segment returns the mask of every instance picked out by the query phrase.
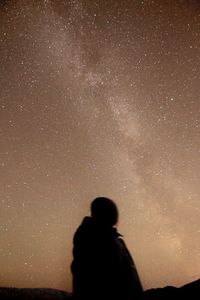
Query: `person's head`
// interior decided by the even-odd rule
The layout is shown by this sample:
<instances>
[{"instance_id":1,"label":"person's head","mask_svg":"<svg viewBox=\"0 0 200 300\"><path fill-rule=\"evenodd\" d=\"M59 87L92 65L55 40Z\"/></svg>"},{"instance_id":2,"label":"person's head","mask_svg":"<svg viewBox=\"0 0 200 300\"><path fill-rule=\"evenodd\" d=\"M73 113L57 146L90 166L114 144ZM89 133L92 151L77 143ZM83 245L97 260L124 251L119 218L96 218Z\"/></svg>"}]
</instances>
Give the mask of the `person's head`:
<instances>
[{"instance_id":1,"label":"person's head","mask_svg":"<svg viewBox=\"0 0 200 300\"><path fill-rule=\"evenodd\" d=\"M118 210L116 205L111 199L104 197L99 197L95 199L94 199L91 204L91 214L94 219L103 224L113 226L118 222Z\"/></svg>"}]
</instances>

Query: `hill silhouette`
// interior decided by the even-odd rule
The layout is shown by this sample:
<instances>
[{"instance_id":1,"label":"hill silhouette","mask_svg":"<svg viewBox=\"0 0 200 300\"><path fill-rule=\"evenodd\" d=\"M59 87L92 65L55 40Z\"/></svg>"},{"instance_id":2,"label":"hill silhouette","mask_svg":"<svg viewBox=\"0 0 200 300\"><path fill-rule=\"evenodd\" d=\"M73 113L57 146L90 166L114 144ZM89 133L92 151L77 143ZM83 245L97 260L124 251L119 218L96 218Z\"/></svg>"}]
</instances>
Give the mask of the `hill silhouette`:
<instances>
[{"instance_id":1,"label":"hill silhouette","mask_svg":"<svg viewBox=\"0 0 200 300\"><path fill-rule=\"evenodd\" d=\"M0 299L5 300L63 300L67 300L72 299L72 294L67 292L55 289L45 288L12 288L2 287L0 290ZM187 284L179 288L171 286L163 287L165 288L160 288L150 289L145 291L143 297L144 300L157 300L180 299L186 299L195 300L200 299L200 279L193 282ZM121 300L126 300L125 298Z\"/></svg>"},{"instance_id":2,"label":"hill silhouette","mask_svg":"<svg viewBox=\"0 0 200 300\"><path fill-rule=\"evenodd\" d=\"M143 300L158 300L177 299L188 299L192 300L195 299L200 299L200 279L199 279L195 281L187 284L179 288L172 286L167 286L163 288L157 288L148 290L144 292Z\"/></svg>"},{"instance_id":3,"label":"hill silhouette","mask_svg":"<svg viewBox=\"0 0 200 300\"><path fill-rule=\"evenodd\" d=\"M11 288L4 287L0 288L0 299L5 300L11 300L9 299L18 300L65 300L72 299L72 294L70 293L55 289L47 288Z\"/></svg>"}]
</instances>

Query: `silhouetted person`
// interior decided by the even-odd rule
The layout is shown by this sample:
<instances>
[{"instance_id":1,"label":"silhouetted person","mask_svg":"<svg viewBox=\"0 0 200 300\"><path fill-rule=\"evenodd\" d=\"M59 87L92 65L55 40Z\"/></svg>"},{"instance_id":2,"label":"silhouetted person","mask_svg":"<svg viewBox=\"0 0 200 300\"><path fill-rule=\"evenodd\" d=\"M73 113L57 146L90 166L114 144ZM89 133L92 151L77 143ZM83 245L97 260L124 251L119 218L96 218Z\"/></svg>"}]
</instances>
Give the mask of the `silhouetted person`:
<instances>
[{"instance_id":1,"label":"silhouetted person","mask_svg":"<svg viewBox=\"0 0 200 300\"><path fill-rule=\"evenodd\" d=\"M115 226L118 220L118 212L117 207L113 201L107 198L99 197L94 200L91 205L91 217L85 217L75 233L73 241L74 245L73 250L73 260L71 265L71 269L73 277L73 294L76 299L94 300L99 299L119 299L123 300L136 299L142 295L142 286L133 260L121 236L117 231Z\"/></svg>"}]
</instances>

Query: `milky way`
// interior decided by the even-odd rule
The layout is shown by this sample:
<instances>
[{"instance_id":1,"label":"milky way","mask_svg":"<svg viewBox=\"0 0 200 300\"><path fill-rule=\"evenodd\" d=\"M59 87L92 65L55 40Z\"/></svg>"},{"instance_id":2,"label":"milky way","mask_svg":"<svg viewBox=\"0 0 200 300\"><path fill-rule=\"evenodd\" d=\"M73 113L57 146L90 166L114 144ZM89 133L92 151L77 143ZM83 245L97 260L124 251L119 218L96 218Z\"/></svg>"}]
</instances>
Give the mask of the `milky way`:
<instances>
[{"instance_id":1,"label":"milky way","mask_svg":"<svg viewBox=\"0 0 200 300\"><path fill-rule=\"evenodd\" d=\"M0 286L33 287L47 287L71 290L71 276L70 269L73 234L83 217L89 213L89 203L97 196L102 195L110 197L118 203L120 214L119 230L123 235L137 266L144 288L172 285L179 286L200 277L200 206L199 202L200 152L200 7L199 1L99 1L41 1L1 1L0 8L0 172L0 266Z\"/></svg>"}]
</instances>

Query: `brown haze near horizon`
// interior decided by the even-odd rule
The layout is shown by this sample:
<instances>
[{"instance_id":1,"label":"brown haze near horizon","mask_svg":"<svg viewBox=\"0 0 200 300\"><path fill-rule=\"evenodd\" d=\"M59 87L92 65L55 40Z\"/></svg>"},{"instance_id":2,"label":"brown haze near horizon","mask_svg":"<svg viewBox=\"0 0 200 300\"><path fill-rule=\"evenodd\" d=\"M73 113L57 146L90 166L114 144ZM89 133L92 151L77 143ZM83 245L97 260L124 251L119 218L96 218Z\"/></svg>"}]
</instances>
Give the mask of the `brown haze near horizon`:
<instances>
[{"instance_id":1,"label":"brown haze near horizon","mask_svg":"<svg viewBox=\"0 0 200 300\"><path fill-rule=\"evenodd\" d=\"M119 231L123 236L136 263L144 288L159 287L167 285L179 286L200 277L200 183L200 16L200 2L195 0L147 1L132 0L94 1L55 1L36 1L1 1L0 8L0 216L0 286L47 287L71 290L71 278L70 269L73 233L83 218L89 211L89 203L97 196L108 196L117 203L120 213Z\"/></svg>"}]
</instances>

